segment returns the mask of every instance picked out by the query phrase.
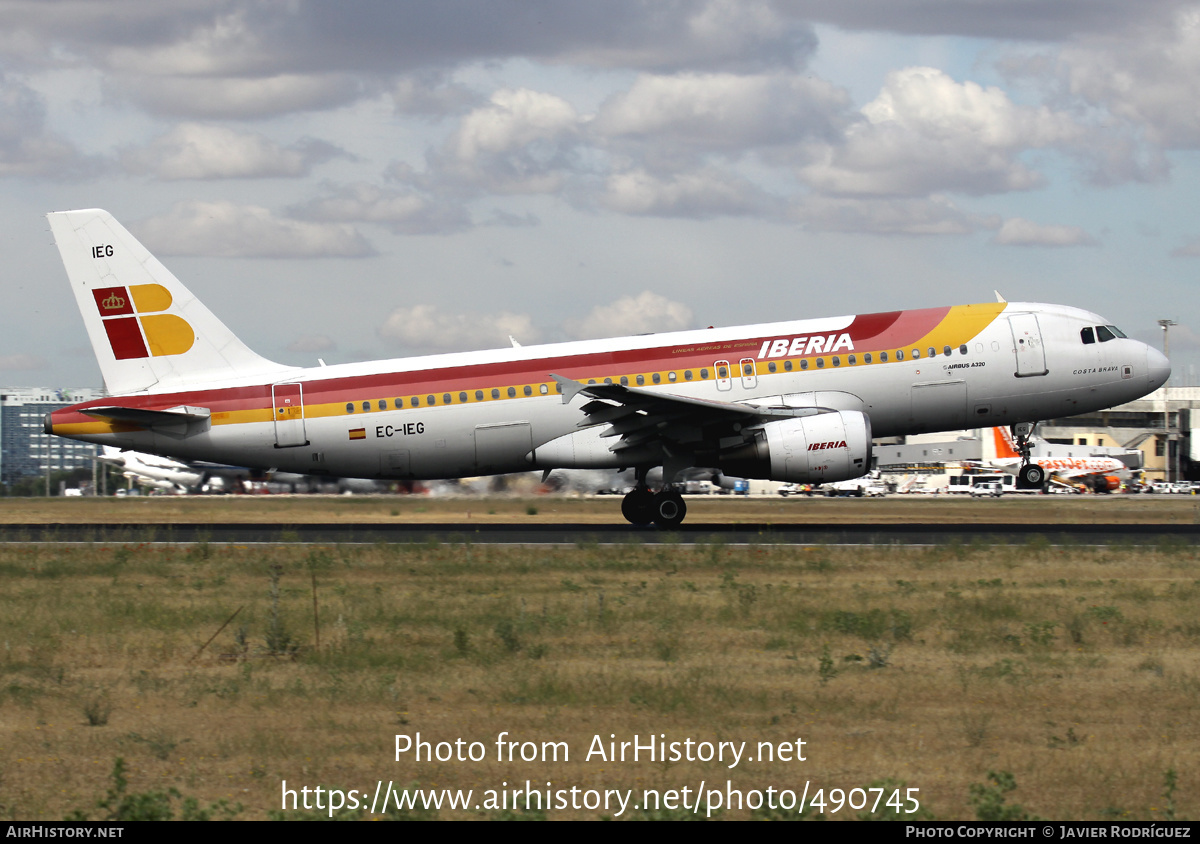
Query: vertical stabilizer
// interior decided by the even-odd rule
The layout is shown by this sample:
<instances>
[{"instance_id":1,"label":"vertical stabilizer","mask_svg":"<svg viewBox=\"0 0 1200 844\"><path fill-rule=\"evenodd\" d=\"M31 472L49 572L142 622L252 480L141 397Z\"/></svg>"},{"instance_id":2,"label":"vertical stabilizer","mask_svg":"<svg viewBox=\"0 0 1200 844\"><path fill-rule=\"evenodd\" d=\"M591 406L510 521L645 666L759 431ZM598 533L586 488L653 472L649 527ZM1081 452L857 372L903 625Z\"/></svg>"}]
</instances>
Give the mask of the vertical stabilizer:
<instances>
[{"instance_id":1,"label":"vertical stabilizer","mask_svg":"<svg viewBox=\"0 0 1200 844\"><path fill-rule=\"evenodd\" d=\"M51 213L47 215L108 391L117 394L159 389L174 389L246 376L274 377L292 368L266 360L249 349L125 229L106 211L94 209Z\"/></svg>"},{"instance_id":2,"label":"vertical stabilizer","mask_svg":"<svg viewBox=\"0 0 1200 844\"><path fill-rule=\"evenodd\" d=\"M984 434L983 447L983 459L988 460L1006 460L1020 457L1008 428L1001 426L992 428Z\"/></svg>"}]
</instances>

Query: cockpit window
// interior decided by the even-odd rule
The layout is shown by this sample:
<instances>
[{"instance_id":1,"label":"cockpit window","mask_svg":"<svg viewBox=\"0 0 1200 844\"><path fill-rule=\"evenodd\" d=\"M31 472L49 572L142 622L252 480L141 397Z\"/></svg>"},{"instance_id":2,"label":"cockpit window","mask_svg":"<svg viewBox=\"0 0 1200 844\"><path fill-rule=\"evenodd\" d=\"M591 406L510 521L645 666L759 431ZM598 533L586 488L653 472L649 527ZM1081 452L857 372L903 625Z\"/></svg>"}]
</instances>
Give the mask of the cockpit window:
<instances>
[{"instance_id":1,"label":"cockpit window","mask_svg":"<svg viewBox=\"0 0 1200 844\"><path fill-rule=\"evenodd\" d=\"M1100 342L1106 342L1115 339L1115 335L1111 332L1107 326L1096 326L1096 333L1097 337Z\"/></svg>"},{"instance_id":2,"label":"cockpit window","mask_svg":"<svg viewBox=\"0 0 1200 844\"><path fill-rule=\"evenodd\" d=\"M1084 344L1095 344L1095 339L1093 329L1092 327L1086 327L1081 330L1081 339Z\"/></svg>"},{"instance_id":3,"label":"cockpit window","mask_svg":"<svg viewBox=\"0 0 1200 844\"><path fill-rule=\"evenodd\" d=\"M1116 337L1124 339L1127 337L1120 329L1113 325L1109 325L1105 327L1112 332Z\"/></svg>"}]
</instances>

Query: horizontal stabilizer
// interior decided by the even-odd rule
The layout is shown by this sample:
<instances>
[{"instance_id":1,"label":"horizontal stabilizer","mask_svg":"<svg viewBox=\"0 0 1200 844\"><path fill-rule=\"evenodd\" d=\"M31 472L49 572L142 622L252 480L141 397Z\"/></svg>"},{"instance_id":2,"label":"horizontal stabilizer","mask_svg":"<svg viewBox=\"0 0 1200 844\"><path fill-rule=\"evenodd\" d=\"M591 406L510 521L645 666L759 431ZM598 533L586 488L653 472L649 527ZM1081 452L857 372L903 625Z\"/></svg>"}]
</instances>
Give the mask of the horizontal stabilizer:
<instances>
[{"instance_id":1,"label":"horizontal stabilizer","mask_svg":"<svg viewBox=\"0 0 1200 844\"><path fill-rule=\"evenodd\" d=\"M208 408L188 406L179 406L163 410L154 410L116 406L95 406L79 411L86 415L133 425L143 428L172 433L185 434L189 423L206 422L210 419L211 414Z\"/></svg>"}]
</instances>

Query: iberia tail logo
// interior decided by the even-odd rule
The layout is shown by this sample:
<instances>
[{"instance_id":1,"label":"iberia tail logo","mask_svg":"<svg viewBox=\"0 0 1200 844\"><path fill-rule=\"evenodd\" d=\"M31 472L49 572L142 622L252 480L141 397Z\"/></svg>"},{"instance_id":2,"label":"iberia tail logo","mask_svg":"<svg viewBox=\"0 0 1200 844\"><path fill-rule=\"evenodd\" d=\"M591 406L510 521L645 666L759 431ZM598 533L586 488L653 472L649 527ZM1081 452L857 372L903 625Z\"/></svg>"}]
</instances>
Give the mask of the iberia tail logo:
<instances>
[{"instance_id":1,"label":"iberia tail logo","mask_svg":"<svg viewBox=\"0 0 1200 844\"><path fill-rule=\"evenodd\" d=\"M173 301L170 292L158 283L94 289L93 294L115 358L121 360L183 354L192 348L196 335L189 323L179 316L163 312L169 309Z\"/></svg>"}]
</instances>

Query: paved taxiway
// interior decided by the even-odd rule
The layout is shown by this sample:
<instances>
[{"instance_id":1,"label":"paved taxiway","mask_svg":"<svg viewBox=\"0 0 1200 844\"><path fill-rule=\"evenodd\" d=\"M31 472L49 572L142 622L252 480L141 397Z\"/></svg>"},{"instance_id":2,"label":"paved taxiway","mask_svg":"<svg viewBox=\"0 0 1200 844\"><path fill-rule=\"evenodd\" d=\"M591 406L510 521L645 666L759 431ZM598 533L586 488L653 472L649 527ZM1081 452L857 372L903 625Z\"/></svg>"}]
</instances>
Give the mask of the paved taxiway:
<instances>
[{"instance_id":1,"label":"paved taxiway","mask_svg":"<svg viewBox=\"0 0 1200 844\"><path fill-rule=\"evenodd\" d=\"M378 523L339 524L333 523L298 524L176 523L172 524L128 523L124 524L0 524L0 542L110 542L324 544L369 543L449 543L540 545L572 545L584 542L603 544L655 544L760 543L809 545L966 544L976 540L993 544L1024 544L1039 537L1054 545L1154 544L1165 541L1200 544L1200 524L889 524L687 524L670 531L619 524L488 524L436 523L414 524Z\"/></svg>"}]
</instances>

